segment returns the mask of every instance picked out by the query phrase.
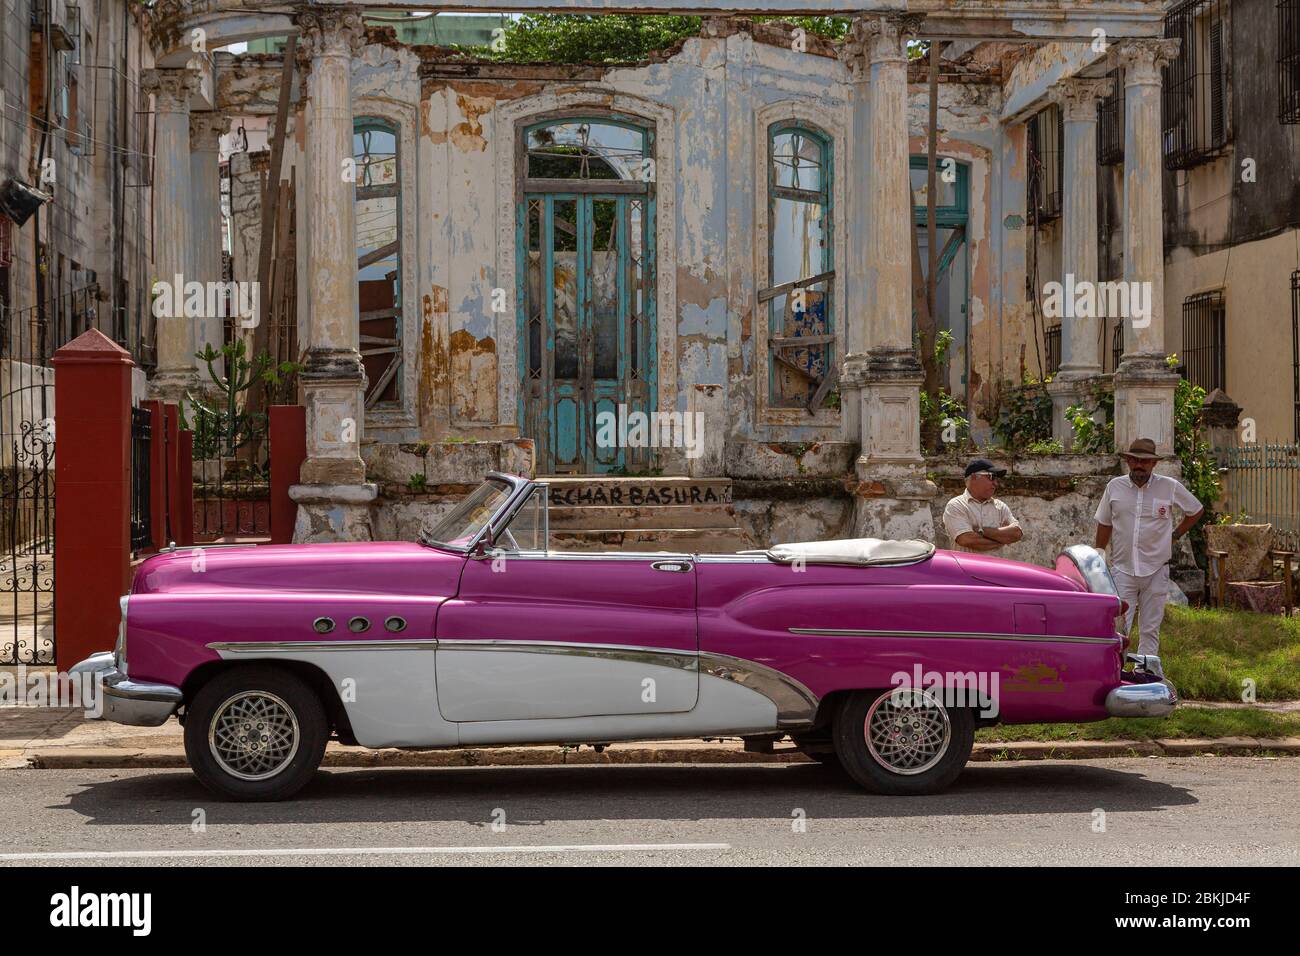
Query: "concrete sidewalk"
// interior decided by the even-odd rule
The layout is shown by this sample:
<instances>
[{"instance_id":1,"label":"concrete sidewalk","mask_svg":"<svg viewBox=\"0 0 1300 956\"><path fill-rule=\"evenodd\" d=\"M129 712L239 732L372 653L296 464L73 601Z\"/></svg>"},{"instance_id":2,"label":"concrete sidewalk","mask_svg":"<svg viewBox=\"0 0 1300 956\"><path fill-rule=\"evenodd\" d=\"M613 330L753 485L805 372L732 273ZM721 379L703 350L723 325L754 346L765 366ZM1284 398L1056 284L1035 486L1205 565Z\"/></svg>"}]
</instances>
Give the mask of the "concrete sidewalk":
<instances>
[{"instance_id":1,"label":"concrete sidewalk","mask_svg":"<svg viewBox=\"0 0 1300 956\"><path fill-rule=\"evenodd\" d=\"M157 728L138 728L84 718L81 709L0 706L0 768L68 769L89 767L119 769L186 767L181 726L174 719ZM633 763L701 763L802 762L809 759L783 741L770 753L747 752L738 737L706 740L614 743L603 748L543 746L433 750L370 749L329 743L323 765L333 767L439 767ZM1172 739L1149 741L1001 742L976 744L971 760L1044 759L1231 754L1300 755L1300 737L1277 739L1233 737L1210 740Z\"/></svg>"}]
</instances>

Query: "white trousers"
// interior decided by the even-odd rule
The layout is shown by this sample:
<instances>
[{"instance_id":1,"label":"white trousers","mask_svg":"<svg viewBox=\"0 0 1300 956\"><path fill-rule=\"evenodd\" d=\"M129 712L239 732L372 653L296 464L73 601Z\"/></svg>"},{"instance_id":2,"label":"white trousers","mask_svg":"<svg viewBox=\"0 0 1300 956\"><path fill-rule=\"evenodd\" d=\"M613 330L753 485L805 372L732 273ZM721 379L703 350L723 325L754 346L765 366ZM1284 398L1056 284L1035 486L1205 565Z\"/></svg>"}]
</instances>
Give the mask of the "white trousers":
<instances>
[{"instance_id":1,"label":"white trousers","mask_svg":"<svg viewBox=\"0 0 1300 956\"><path fill-rule=\"evenodd\" d=\"M1159 635L1169 588L1169 566L1165 565L1157 572L1144 576L1130 575L1114 568L1111 572L1120 598L1129 604L1125 617L1125 635L1131 631L1134 614L1138 613L1139 627L1139 642L1137 654L1159 655Z\"/></svg>"}]
</instances>

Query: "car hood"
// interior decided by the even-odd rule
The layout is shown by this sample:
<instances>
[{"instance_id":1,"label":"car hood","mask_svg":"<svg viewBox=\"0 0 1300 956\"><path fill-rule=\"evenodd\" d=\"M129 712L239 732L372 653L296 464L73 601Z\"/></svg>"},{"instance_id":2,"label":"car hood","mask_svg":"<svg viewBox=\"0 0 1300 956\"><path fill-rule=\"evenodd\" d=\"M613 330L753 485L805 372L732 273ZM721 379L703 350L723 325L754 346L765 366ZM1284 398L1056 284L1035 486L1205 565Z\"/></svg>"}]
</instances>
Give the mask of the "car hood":
<instances>
[{"instance_id":1,"label":"car hood","mask_svg":"<svg viewBox=\"0 0 1300 956\"><path fill-rule=\"evenodd\" d=\"M198 593L231 590L306 592L454 594L464 557L408 542L349 542L293 545L261 545L242 547L183 547L147 559L136 569L131 594L170 592Z\"/></svg>"}]
</instances>

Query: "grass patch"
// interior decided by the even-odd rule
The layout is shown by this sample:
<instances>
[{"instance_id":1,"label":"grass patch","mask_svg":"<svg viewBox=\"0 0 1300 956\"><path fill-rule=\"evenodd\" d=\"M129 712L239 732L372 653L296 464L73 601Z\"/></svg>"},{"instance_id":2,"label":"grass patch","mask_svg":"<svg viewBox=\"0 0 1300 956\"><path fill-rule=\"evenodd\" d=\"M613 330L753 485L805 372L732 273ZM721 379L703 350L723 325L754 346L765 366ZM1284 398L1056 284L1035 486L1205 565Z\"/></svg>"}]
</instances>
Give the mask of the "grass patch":
<instances>
[{"instance_id":1,"label":"grass patch","mask_svg":"<svg viewBox=\"0 0 1300 956\"><path fill-rule=\"evenodd\" d=\"M1300 619L1230 610L1168 606L1161 631L1160 654L1166 674L1185 700L1241 701L1244 680L1252 680L1257 701L1300 700ZM1130 647L1136 649L1136 633Z\"/></svg>"},{"instance_id":2,"label":"grass patch","mask_svg":"<svg viewBox=\"0 0 1300 956\"><path fill-rule=\"evenodd\" d=\"M1112 718L1092 723L1031 724L1002 726L981 729L976 732L976 742L1036 741L1065 743L1084 740L1150 740L1160 738L1182 739L1191 738L1252 737L1278 738L1300 736L1300 714L1275 712L1244 707L1232 709L1204 709L1181 707L1165 718Z\"/></svg>"}]
</instances>

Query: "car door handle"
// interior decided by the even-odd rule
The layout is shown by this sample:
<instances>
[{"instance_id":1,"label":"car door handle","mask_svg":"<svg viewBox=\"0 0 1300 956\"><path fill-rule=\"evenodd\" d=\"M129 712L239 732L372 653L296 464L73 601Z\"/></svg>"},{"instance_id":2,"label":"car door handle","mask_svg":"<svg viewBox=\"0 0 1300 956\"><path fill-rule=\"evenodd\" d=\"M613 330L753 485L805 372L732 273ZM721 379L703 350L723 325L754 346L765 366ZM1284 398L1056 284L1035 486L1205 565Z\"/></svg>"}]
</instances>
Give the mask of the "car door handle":
<instances>
[{"instance_id":1,"label":"car door handle","mask_svg":"<svg viewBox=\"0 0 1300 956\"><path fill-rule=\"evenodd\" d=\"M684 573L690 571L692 565L688 562L674 561L656 561L650 566L655 570L659 571Z\"/></svg>"}]
</instances>

